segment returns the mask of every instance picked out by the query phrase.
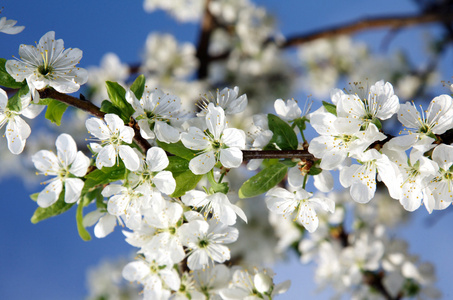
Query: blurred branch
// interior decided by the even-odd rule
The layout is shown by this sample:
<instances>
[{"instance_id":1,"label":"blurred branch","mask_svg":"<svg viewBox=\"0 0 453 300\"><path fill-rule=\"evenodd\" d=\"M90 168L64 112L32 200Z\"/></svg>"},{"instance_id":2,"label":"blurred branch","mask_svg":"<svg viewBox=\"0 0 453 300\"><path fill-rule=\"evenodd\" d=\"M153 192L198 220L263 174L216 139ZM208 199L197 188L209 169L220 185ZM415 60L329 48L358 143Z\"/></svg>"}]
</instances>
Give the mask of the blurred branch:
<instances>
[{"instance_id":1,"label":"blurred branch","mask_svg":"<svg viewBox=\"0 0 453 300\"><path fill-rule=\"evenodd\" d=\"M345 34L350 34L365 30L374 28L389 27L394 30L399 28L413 26L426 23L442 22L441 23L453 21L453 13L437 12L439 13L430 13L418 15L398 15L382 17L366 18L342 25L338 25L333 27L304 34L290 36L281 46L283 48L295 46L322 38L330 38Z\"/></svg>"},{"instance_id":2,"label":"blurred branch","mask_svg":"<svg viewBox=\"0 0 453 300\"><path fill-rule=\"evenodd\" d=\"M197 79L203 79L207 77L208 73L208 69L209 63L211 59L208 51L210 43L212 33L215 28L216 24L214 17L209 10L210 0L207 0L205 3L204 13L203 18L201 24L201 29L198 41L196 56L198 58L199 64L197 75Z\"/></svg>"}]
</instances>

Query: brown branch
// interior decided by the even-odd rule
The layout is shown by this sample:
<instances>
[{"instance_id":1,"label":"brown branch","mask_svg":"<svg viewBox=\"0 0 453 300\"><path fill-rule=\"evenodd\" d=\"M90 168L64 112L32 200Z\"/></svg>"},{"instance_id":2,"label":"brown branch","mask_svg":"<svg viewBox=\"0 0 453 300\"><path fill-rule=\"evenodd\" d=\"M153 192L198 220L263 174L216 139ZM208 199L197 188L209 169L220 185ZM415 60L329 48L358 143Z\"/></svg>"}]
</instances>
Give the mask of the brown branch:
<instances>
[{"instance_id":1,"label":"brown branch","mask_svg":"<svg viewBox=\"0 0 453 300\"><path fill-rule=\"evenodd\" d=\"M210 0L207 0L205 3L204 14L201 25L201 29L200 34L198 41L196 57L198 58L199 63L197 75L198 79L205 79L208 74L208 69L210 61L211 61L210 56L208 51L211 39L211 36L216 24L214 17L209 10L209 6Z\"/></svg>"},{"instance_id":2,"label":"brown branch","mask_svg":"<svg viewBox=\"0 0 453 300\"><path fill-rule=\"evenodd\" d=\"M264 151L258 150L242 150L243 156L243 161L254 159L290 159L297 158L303 160L309 160L313 161L316 160L315 157L306 150L262 150Z\"/></svg>"},{"instance_id":3,"label":"brown branch","mask_svg":"<svg viewBox=\"0 0 453 300\"><path fill-rule=\"evenodd\" d=\"M100 110L101 109L89 101L79 99L75 97L61 93L51 88L47 88L39 90L40 98L49 98L57 100L73 107L75 107L92 115L100 118L104 118L105 113ZM131 118L131 122L127 125L133 128L135 133L134 140L144 153L148 150L151 146L146 140L141 137L136 121Z\"/></svg>"},{"instance_id":4,"label":"brown branch","mask_svg":"<svg viewBox=\"0 0 453 300\"><path fill-rule=\"evenodd\" d=\"M417 15L396 15L384 17L364 18L356 21L341 25L334 26L326 29L311 32L304 34L296 35L288 37L286 41L281 46L281 48L285 48L295 46L321 38L331 38L339 35L350 34L368 29L385 27L389 27L395 29L427 23L440 22L451 22L453 19L453 13L445 13L441 12L439 13L433 13Z\"/></svg>"}]
</instances>

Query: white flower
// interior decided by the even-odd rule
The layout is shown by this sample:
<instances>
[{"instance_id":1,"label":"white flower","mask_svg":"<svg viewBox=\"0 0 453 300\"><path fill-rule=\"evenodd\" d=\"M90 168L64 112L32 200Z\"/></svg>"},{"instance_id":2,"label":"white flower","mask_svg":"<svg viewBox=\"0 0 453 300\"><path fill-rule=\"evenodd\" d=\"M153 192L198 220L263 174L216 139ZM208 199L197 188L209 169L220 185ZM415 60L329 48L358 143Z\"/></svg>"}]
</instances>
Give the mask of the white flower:
<instances>
[{"instance_id":1,"label":"white flower","mask_svg":"<svg viewBox=\"0 0 453 300\"><path fill-rule=\"evenodd\" d=\"M238 236L238 231L236 228L230 227L222 223L213 221L209 222L209 223L203 220L195 219L181 226L179 230L180 239L185 246L189 248L189 254L187 262L189 269L194 270L205 268L214 262L222 263L230 259L230 250L224 244L228 244L237 240Z\"/></svg>"},{"instance_id":2,"label":"white flower","mask_svg":"<svg viewBox=\"0 0 453 300\"><path fill-rule=\"evenodd\" d=\"M201 17L203 10L204 5L204 1L200 0L176 0L172 1L162 0L144 0L144 10L147 12L152 12L157 9L165 10L175 17L178 21L185 22L196 21Z\"/></svg>"},{"instance_id":3,"label":"white flower","mask_svg":"<svg viewBox=\"0 0 453 300\"><path fill-rule=\"evenodd\" d=\"M253 274L251 274L245 270L239 269L234 272L231 286L220 291L221 298L226 300L257 299L265 299L265 297L269 297L269 299L273 299L274 296L286 292L290 286L290 281L286 281L280 284L274 286L273 277L274 275L272 271L266 269L262 271L255 269Z\"/></svg>"},{"instance_id":4,"label":"white flower","mask_svg":"<svg viewBox=\"0 0 453 300\"><path fill-rule=\"evenodd\" d=\"M290 122L296 119L301 117L302 111L298 105L297 101L293 99L288 99L285 105L285 102L281 99L277 99L274 103L274 108L278 116L282 119L288 122Z\"/></svg>"},{"instance_id":5,"label":"white flower","mask_svg":"<svg viewBox=\"0 0 453 300\"><path fill-rule=\"evenodd\" d=\"M196 56L196 50L193 44L189 43L178 44L178 41L170 34L157 34L153 33L148 35L146 42L146 47L143 62L141 67L141 71L157 77L162 81L168 80L181 79L188 76L193 73L198 65L198 62ZM163 0L167 3L172 3L175 1L170 1Z\"/></svg>"},{"instance_id":6,"label":"white flower","mask_svg":"<svg viewBox=\"0 0 453 300\"><path fill-rule=\"evenodd\" d=\"M229 282L231 278L230 271L227 266L221 264L217 264L212 268L208 268L194 271L193 274L195 281L195 285L198 290L203 292L208 295L209 295L209 299L216 299L215 297L219 291L227 287Z\"/></svg>"},{"instance_id":7,"label":"white flower","mask_svg":"<svg viewBox=\"0 0 453 300\"><path fill-rule=\"evenodd\" d=\"M32 160L36 168L46 175L56 175L38 196L37 202L40 207L48 207L57 201L64 186L65 192L64 198L66 203L74 203L79 199L84 183L82 179L73 177L83 177L86 173L90 163L89 158L84 155L81 151L77 151L77 147L75 142L71 136L67 134L62 134L56 139L57 156L52 152L45 150L41 150L32 156Z\"/></svg>"},{"instance_id":8,"label":"white flower","mask_svg":"<svg viewBox=\"0 0 453 300\"><path fill-rule=\"evenodd\" d=\"M97 222L96 226L94 228L94 233L97 238L103 238L110 234L114 229L118 222L119 224L123 226L123 222L119 217L109 214L105 208L99 208L87 214L83 218L83 227L89 227L93 225Z\"/></svg>"},{"instance_id":9,"label":"white flower","mask_svg":"<svg viewBox=\"0 0 453 300\"><path fill-rule=\"evenodd\" d=\"M7 71L17 82L21 82L26 79L31 91L43 89L47 86L51 86L60 93L72 93L77 91L88 79L88 72L84 69L76 67L82 57L82 50L75 48L65 49L63 39L55 40L55 32L51 31L44 35L36 46L27 45L21 44L19 50L20 59L8 60L5 66Z\"/></svg>"},{"instance_id":10,"label":"white flower","mask_svg":"<svg viewBox=\"0 0 453 300\"><path fill-rule=\"evenodd\" d=\"M422 152L429 150L434 139L434 134L444 134L448 129L453 128L453 99L447 95L442 95L434 98L430 103L428 110L419 112L414 104L406 103L402 104L398 112L398 119L403 125L409 129L409 134L393 138L388 144L389 149L398 150L406 150L413 146Z\"/></svg>"},{"instance_id":11,"label":"white flower","mask_svg":"<svg viewBox=\"0 0 453 300\"><path fill-rule=\"evenodd\" d=\"M146 159L135 172L130 174L128 179L132 186L145 185L150 189L156 188L161 192L169 195L173 193L176 187L176 182L171 172L163 170L168 166L169 162L168 158L164 150L158 147L151 147L147 152Z\"/></svg>"},{"instance_id":12,"label":"white flower","mask_svg":"<svg viewBox=\"0 0 453 300\"><path fill-rule=\"evenodd\" d=\"M174 269L172 264L167 260L161 259L158 253L148 252L140 260L129 263L123 269L122 274L125 279L132 282L136 281L144 285L144 299L148 300L159 299L168 299L170 294L167 288L177 291L180 286L180 278L177 271Z\"/></svg>"},{"instance_id":13,"label":"white flower","mask_svg":"<svg viewBox=\"0 0 453 300\"><path fill-rule=\"evenodd\" d=\"M293 192L291 192L283 188L278 187L274 187L266 193L266 199L265 197L266 204L269 210L277 214L283 215L286 218L290 217L295 211L296 213L295 220L306 228L309 232L313 232L317 229L319 221L315 211L315 207L318 207L326 211L333 213L335 208L335 204L331 199L315 197L311 198L312 194L306 191L300 187Z\"/></svg>"},{"instance_id":14,"label":"white flower","mask_svg":"<svg viewBox=\"0 0 453 300\"><path fill-rule=\"evenodd\" d=\"M367 203L374 197L376 189L376 173L378 170L381 180L388 186L390 186L389 190L392 197L397 198L398 196L393 193L393 187L397 181L397 174L396 166L391 162L387 156L380 154L376 149L371 149L358 155L355 157L363 163L361 165L355 164L345 167L340 170L340 183L345 187L350 187L350 193L353 200L359 203Z\"/></svg>"},{"instance_id":15,"label":"white flower","mask_svg":"<svg viewBox=\"0 0 453 300\"><path fill-rule=\"evenodd\" d=\"M273 132L269 130L268 123L268 117L264 113L259 115L253 115L253 121L252 130L248 134L247 148L252 149L261 150L269 143L273 136ZM261 164L263 160L261 159L251 159L247 165L247 168L249 171L258 169Z\"/></svg>"},{"instance_id":16,"label":"white flower","mask_svg":"<svg viewBox=\"0 0 453 300\"><path fill-rule=\"evenodd\" d=\"M149 209L144 211L144 220L148 224L156 229L151 239L147 243L142 246L143 251L156 252L163 255L173 263L179 263L186 256L178 232L181 219L183 212L183 208L177 203L165 201L160 205L154 205Z\"/></svg>"},{"instance_id":17,"label":"white flower","mask_svg":"<svg viewBox=\"0 0 453 300\"><path fill-rule=\"evenodd\" d=\"M30 104L30 94L27 94L20 98L21 106L21 111L15 111L11 110L7 107L8 103L8 97L6 92L0 88L0 129L7 123L5 133L8 144L8 149L14 154L20 154L23 150L25 146L26 140L29 137L31 130L29 126L20 116L21 115L31 119L35 118L45 107L41 106Z\"/></svg>"},{"instance_id":18,"label":"white flower","mask_svg":"<svg viewBox=\"0 0 453 300\"><path fill-rule=\"evenodd\" d=\"M433 161L437 163L439 167L439 170L435 177L428 185L425 191L424 202L426 209L431 213L433 209L444 209L450 205L453 200L453 173L452 169L453 159L453 146L443 144L439 144L433 151L432 156Z\"/></svg>"},{"instance_id":19,"label":"white flower","mask_svg":"<svg viewBox=\"0 0 453 300\"><path fill-rule=\"evenodd\" d=\"M212 218L218 220L226 225L234 225L236 222L236 215L240 216L247 223L247 218L242 209L235 205L230 203L228 196L222 193L216 193L209 195L203 191L191 190L181 197L181 199L185 205L193 206L196 209L201 208L204 215L206 218L212 211Z\"/></svg>"},{"instance_id":20,"label":"white flower","mask_svg":"<svg viewBox=\"0 0 453 300\"><path fill-rule=\"evenodd\" d=\"M118 82L119 84L124 86L126 81L129 76L129 66L125 63L121 63L120 58L114 53L109 52L103 55L99 67L92 66L88 68L89 76L87 83L90 87L94 89L93 95L89 99L93 101L100 104L103 100L108 99L108 95L107 90L105 86L105 81L111 81Z\"/></svg>"},{"instance_id":21,"label":"white flower","mask_svg":"<svg viewBox=\"0 0 453 300\"><path fill-rule=\"evenodd\" d=\"M424 190L427 186L436 176L439 168L437 163L426 157L422 156L422 154L414 149L412 151L409 160L404 152L388 150L385 146L383 149L384 153L397 165L400 173L394 185L394 195L398 195L398 199L405 209L409 211L415 211L421 204L422 200L424 197Z\"/></svg>"},{"instance_id":22,"label":"white flower","mask_svg":"<svg viewBox=\"0 0 453 300\"><path fill-rule=\"evenodd\" d=\"M208 110L209 103L212 103L216 106L223 108L225 115L229 115L236 114L240 113L244 111L246 107L248 102L246 94L239 96L239 89L237 86L233 89L225 88L220 91L217 89L216 98L211 100L206 93L199 106L203 110L196 116L205 116Z\"/></svg>"},{"instance_id":23,"label":"white flower","mask_svg":"<svg viewBox=\"0 0 453 300\"><path fill-rule=\"evenodd\" d=\"M245 135L243 131L235 128L226 128L225 114L221 107L215 107L211 102L208 106L208 112L205 118L208 130L203 131L195 127L190 127L188 131L181 134L181 140L185 147L194 150L203 150L199 154L190 161L189 166L190 170L195 174L204 174L211 170L218 161L226 168L236 168L240 166L242 162L242 150L245 146Z\"/></svg>"},{"instance_id":24,"label":"white flower","mask_svg":"<svg viewBox=\"0 0 453 300\"><path fill-rule=\"evenodd\" d=\"M321 109L311 114L310 119L310 123L313 127L321 136L315 137L310 143L308 151L317 157L322 159L320 166L322 169L331 170L340 166L345 161L346 157L359 153L364 152L368 146L377 140L383 140L387 137L378 131L377 127L373 124L369 124L365 130L361 132L361 121L356 119L338 118L333 114L325 112Z\"/></svg>"},{"instance_id":25,"label":"white flower","mask_svg":"<svg viewBox=\"0 0 453 300\"><path fill-rule=\"evenodd\" d=\"M6 17L2 17L0 20L0 32L2 32L8 34L17 34L23 31L25 27L23 26L16 26L14 25L18 22L15 20L7 20Z\"/></svg>"},{"instance_id":26,"label":"white flower","mask_svg":"<svg viewBox=\"0 0 453 300\"><path fill-rule=\"evenodd\" d=\"M110 167L114 166L117 161L117 156L119 155L123 161L127 169L134 171L139 168L140 162L138 155L133 150L130 146L123 145L123 143L131 144L134 134L132 127L125 126L123 121L116 114L106 114L104 117L105 122L95 117L91 118L86 121L86 125L88 132L92 134L102 142L103 147L93 143L90 144L93 150L98 153L96 159L96 167L100 169L105 166Z\"/></svg>"},{"instance_id":27,"label":"white flower","mask_svg":"<svg viewBox=\"0 0 453 300\"><path fill-rule=\"evenodd\" d=\"M400 106L398 97L394 95L393 86L388 82L384 83L383 80L377 82L368 89L358 85L353 85L354 89L352 94L345 94L340 90L336 90L334 97L338 97L339 99L337 103L337 113L338 117L351 118L360 120L364 124L368 124L374 121L375 118L382 120L388 119L397 112Z\"/></svg>"},{"instance_id":28,"label":"white flower","mask_svg":"<svg viewBox=\"0 0 453 300\"><path fill-rule=\"evenodd\" d=\"M133 107L135 111L132 117L136 119L139 126L142 137L146 139L157 139L166 143L176 143L179 139L179 130L170 125L173 120L178 120L180 115L181 101L179 97L164 93L158 89L152 90L146 89L143 94L142 98L138 100L133 92L129 90L126 93L126 99Z\"/></svg>"},{"instance_id":29,"label":"white flower","mask_svg":"<svg viewBox=\"0 0 453 300\"><path fill-rule=\"evenodd\" d=\"M141 188L132 189L118 184L110 184L103 189L102 194L105 197L110 197L107 208L109 214L119 217L125 215L126 219L126 226L132 229L135 229L140 227L142 220L142 216L141 212L142 208L149 208L150 204L150 199ZM163 201L156 192L155 197L157 202Z\"/></svg>"}]
</instances>

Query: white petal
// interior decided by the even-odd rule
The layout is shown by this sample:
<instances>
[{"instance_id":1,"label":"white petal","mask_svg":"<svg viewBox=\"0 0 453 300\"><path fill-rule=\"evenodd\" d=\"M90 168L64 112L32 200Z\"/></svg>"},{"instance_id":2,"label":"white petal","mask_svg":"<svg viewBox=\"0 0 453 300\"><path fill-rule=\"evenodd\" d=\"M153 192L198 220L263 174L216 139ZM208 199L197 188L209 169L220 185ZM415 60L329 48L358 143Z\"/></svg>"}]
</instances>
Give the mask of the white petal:
<instances>
[{"instance_id":1,"label":"white petal","mask_svg":"<svg viewBox=\"0 0 453 300\"><path fill-rule=\"evenodd\" d=\"M176 186L176 182L171 172L169 171L162 171L160 172L154 176L153 181L159 191L168 195L172 194L175 190Z\"/></svg>"},{"instance_id":2,"label":"white petal","mask_svg":"<svg viewBox=\"0 0 453 300\"><path fill-rule=\"evenodd\" d=\"M90 160L83 152L79 151L78 151L74 160L69 170L70 173L78 177L81 177L85 175L90 164Z\"/></svg>"},{"instance_id":3,"label":"white petal","mask_svg":"<svg viewBox=\"0 0 453 300\"><path fill-rule=\"evenodd\" d=\"M80 195L84 185L84 183L81 179L77 178L67 178L65 181L65 202L68 203L73 203L77 201L80 197Z\"/></svg>"},{"instance_id":4,"label":"white petal","mask_svg":"<svg viewBox=\"0 0 453 300\"><path fill-rule=\"evenodd\" d=\"M117 153L115 149L112 145L108 145L104 147L103 147L98 154L96 160L96 166L99 170L100 169L105 166L107 167L111 167L116 163Z\"/></svg>"},{"instance_id":5,"label":"white petal","mask_svg":"<svg viewBox=\"0 0 453 300\"><path fill-rule=\"evenodd\" d=\"M215 163L215 158L213 150L208 152L200 154L192 159L189 163L189 169L195 174L199 175L204 174L211 170L214 167Z\"/></svg>"},{"instance_id":6,"label":"white petal","mask_svg":"<svg viewBox=\"0 0 453 300\"><path fill-rule=\"evenodd\" d=\"M220 161L224 167L229 168L236 168L240 166L242 162L243 158L243 154L241 150L238 148L228 148L226 149L221 149L220 152Z\"/></svg>"},{"instance_id":7,"label":"white petal","mask_svg":"<svg viewBox=\"0 0 453 300\"><path fill-rule=\"evenodd\" d=\"M151 147L147 152L146 158L146 162L150 171L152 172L156 172L161 171L167 167L169 163L168 157L163 149L158 147Z\"/></svg>"},{"instance_id":8,"label":"white petal","mask_svg":"<svg viewBox=\"0 0 453 300\"><path fill-rule=\"evenodd\" d=\"M126 168L132 171L136 171L139 168L140 164L140 160L138 156L133 149L129 146L124 145L120 145L119 148L119 154L124 163Z\"/></svg>"},{"instance_id":9,"label":"white petal","mask_svg":"<svg viewBox=\"0 0 453 300\"><path fill-rule=\"evenodd\" d=\"M59 135L56 141L57 154L59 159L65 167L69 166L75 159L77 151L77 146L73 138L68 134L63 134Z\"/></svg>"},{"instance_id":10,"label":"white petal","mask_svg":"<svg viewBox=\"0 0 453 300\"><path fill-rule=\"evenodd\" d=\"M114 228L115 227L117 222L116 221L117 217L114 216L109 214L106 214L106 215L100 218L94 229L94 233L97 238L103 238L112 232L113 232Z\"/></svg>"},{"instance_id":11,"label":"white petal","mask_svg":"<svg viewBox=\"0 0 453 300\"><path fill-rule=\"evenodd\" d=\"M58 199L63 187L62 182L61 180L55 180L46 186L44 190L39 193L38 197L37 202L39 206L45 208L50 206L55 203Z\"/></svg>"},{"instance_id":12,"label":"white petal","mask_svg":"<svg viewBox=\"0 0 453 300\"><path fill-rule=\"evenodd\" d=\"M180 137L180 133L177 129L172 126L167 124L167 123L159 121L157 121L154 128L154 131L156 135L158 140L167 143L175 143L179 141Z\"/></svg>"}]
</instances>

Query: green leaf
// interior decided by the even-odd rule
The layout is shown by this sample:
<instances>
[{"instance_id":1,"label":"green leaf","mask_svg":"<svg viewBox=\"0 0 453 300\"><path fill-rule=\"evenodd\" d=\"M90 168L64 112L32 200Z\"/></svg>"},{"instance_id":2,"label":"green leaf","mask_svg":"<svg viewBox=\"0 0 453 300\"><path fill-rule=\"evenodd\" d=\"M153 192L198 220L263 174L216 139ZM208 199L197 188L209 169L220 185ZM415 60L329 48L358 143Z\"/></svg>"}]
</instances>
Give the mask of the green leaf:
<instances>
[{"instance_id":1,"label":"green leaf","mask_svg":"<svg viewBox=\"0 0 453 300\"><path fill-rule=\"evenodd\" d=\"M176 143L172 143L168 144L157 140L157 145L166 151L175 155L179 157L181 157L187 160L190 160L195 157L198 152L199 151L194 151L189 149L185 147L181 141L179 141Z\"/></svg>"},{"instance_id":2,"label":"green leaf","mask_svg":"<svg viewBox=\"0 0 453 300\"><path fill-rule=\"evenodd\" d=\"M128 123L131 116L134 112L134 110L132 106L127 102L125 97L126 93L125 89L122 86L115 82L107 81L106 84L107 91L110 99L113 105L120 109L120 113L119 115L123 120L124 122Z\"/></svg>"},{"instance_id":3,"label":"green leaf","mask_svg":"<svg viewBox=\"0 0 453 300\"><path fill-rule=\"evenodd\" d=\"M52 205L46 208L38 207L34 213L30 221L34 224L51 217L56 216L65 212L71 208L75 203L66 203L64 200L64 189L60 194L59 199Z\"/></svg>"},{"instance_id":4,"label":"green leaf","mask_svg":"<svg viewBox=\"0 0 453 300\"><path fill-rule=\"evenodd\" d=\"M322 101L322 103L326 110L330 113L335 114L333 115L337 116L336 107L335 105L324 101Z\"/></svg>"},{"instance_id":5,"label":"green leaf","mask_svg":"<svg viewBox=\"0 0 453 300\"><path fill-rule=\"evenodd\" d=\"M39 192L37 193L31 194L30 197L32 200L36 202L39 194Z\"/></svg>"},{"instance_id":6,"label":"green leaf","mask_svg":"<svg viewBox=\"0 0 453 300\"><path fill-rule=\"evenodd\" d=\"M257 174L252 177L243 184L239 190L239 198L247 198L257 196L267 191L279 183L283 180L287 172L287 166L281 163L277 163L266 168L261 171Z\"/></svg>"},{"instance_id":7,"label":"green leaf","mask_svg":"<svg viewBox=\"0 0 453 300\"><path fill-rule=\"evenodd\" d=\"M126 171L123 164L118 167L117 166L111 167L103 167L102 170L97 169L91 172L85 176L86 180L84 186L82 190L82 194L88 193L91 189L100 185L108 184L108 183L124 179Z\"/></svg>"},{"instance_id":8,"label":"green leaf","mask_svg":"<svg viewBox=\"0 0 453 300\"><path fill-rule=\"evenodd\" d=\"M117 114L115 115L121 116L121 109L120 109L112 104L113 103L107 100L104 100L101 104L101 109L100 107L101 112L103 112L107 114L110 113Z\"/></svg>"},{"instance_id":9,"label":"green leaf","mask_svg":"<svg viewBox=\"0 0 453 300\"><path fill-rule=\"evenodd\" d=\"M83 225L83 205L81 202L78 206L76 213L76 217L77 227L79 235L82 239L82 240L87 241L91 240L91 237L89 233L85 228Z\"/></svg>"},{"instance_id":10,"label":"green leaf","mask_svg":"<svg viewBox=\"0 0 453 300\"><path fill-rule=\"evenodd\" d=\"M298 146L298 141L297 136L294 131L286 122L282 120L278 117L272 114L268 114L268 123L269 129L273 132L273 136L268 145L263 149L266 150L278 149L285 150L296 150ZM277 149L274 144L275 144L279 147Z\"/></svg>"},{"instance_id":11,"label":"green leaf","mask_svg":"<svg viewBox=\"0 0 453 300\"><path fill-rule=\"evenodd\" d=\"M145 79L144 75L139 75L133 83L130 88L131 90L135 95L137 99L141 99L145 88Z\"/></svg>"},{"instance_id":12,"label":"green leaf","mask_svg":"<svg viewBox=\"0 0 453 300\"><path fill-rule=\"evenodd\" d=\"M175 177L176 184L176 188L174 192L171 196L174 197L180 197L184 195L187 191L194 189L203 176L204 175L197 175L193 174L190 170L188 170L173 176Z\"/></svg>"},{"instance_id":13,"label":"green leaf","mask_svg":"<svg viewBox=\"0 0 453 300\"><path fill-rule=\"evenodd\" d=\"M21 98L29 93L29 90L28 85L25 85L21 87L14 96L9 99L8 98L7 108L12 111L21 111L22 109L22 103Z\"/></svg>"},{"instance_id":14,"label":"green leaf","mask_svg":"<svg viewBox=\"0 0 453 300\"><path fill-rule=\"evenodd\" d=\"M169 158L168 156L169 162L169 164L165 170L172 172L173 175L181 173L187 171L189 168L189 161L183 158L176 156L170 156Z\"/></svg>"},{"instance_id":15,"label":"green leaf","mask_svg":"<svg viewBox=\"0 0 453 300\"><path fill-rule=\"evenodd\" d=\"M227 194L229 190L229 186L227 182L220 183L214 180L213 170L211 170L211 171L207 173L207 177L209 182L210 182L211 187L210 189L212 193L216 193L218 192L222 193Z\"/></svg>"},{"instance_id":16,"label":"green leaf","mask_svg":"<svg viewBox=\"0 0 453 300\"><path fill-rule=\"evenodd\" d=\"M45 117L53 123L54 123L58 126L60 126L62 117L68 106L68 105L57 100L53 100L48 103L47 109L45 115Z\"/></svg>"},{"instance_id":17,"label":"green leaf","mask_svg":"<svg viewBox=\"0 0 453 300\"><path fill-rule=\"evenodd\" d=\"M323 171L321 170L323 169L312 166L309 171L308 174L313 176L316 175L320 174Z\"/></svg>"},{"instance_id":18,"label":"green leaf","mask_svg":"<svg viewBox=\"0 0 453 300\"><path fill-rule=\"evenodd\" d=\"M371 122L371 123L375 124L378 129L378 130L382 129L382 125L379 119L377 118L373 118Z\"/></svg>"},{"instance_id":19,"label":"green leaf","mask_svg":"<svg viewBox=\"0 0 453 300\"><path fill-rule=\"evenodd\" d=\"M27 85L25 80L21 82L17 82L7 71L5 65L7 61L6 59L2 58L0 58L0 86L3 86L9 88L15 89L19 89L25 85Z\"/></svg>"}]
</instances>

